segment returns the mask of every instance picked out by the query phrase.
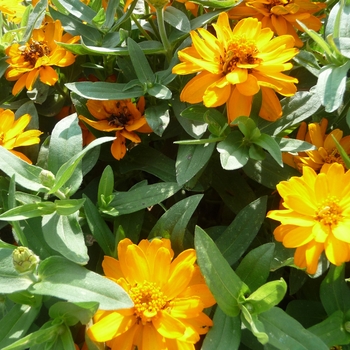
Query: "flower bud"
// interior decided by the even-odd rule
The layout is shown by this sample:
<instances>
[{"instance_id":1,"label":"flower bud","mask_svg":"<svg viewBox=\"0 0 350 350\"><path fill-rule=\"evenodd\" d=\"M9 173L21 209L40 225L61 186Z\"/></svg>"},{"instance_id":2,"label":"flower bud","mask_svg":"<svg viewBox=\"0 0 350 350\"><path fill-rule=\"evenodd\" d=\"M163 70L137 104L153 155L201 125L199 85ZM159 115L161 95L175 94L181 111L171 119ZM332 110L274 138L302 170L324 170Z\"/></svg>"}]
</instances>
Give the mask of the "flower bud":
<instances>
[{"instance_id":1,"label":"flower bud","mask_svg":"<svg viewBox=\"0 0 350 350\"><path fill-rule=\"evenodd\" d=\"M28 272L33 272L39 261L39 257L32 252L29 248L20 246L22 247L15 248L12 254L13 260L13 264L17 272L21 273Z\"/></svg>"},{"instance_id":2,"label":"flower bud","mask_svg":"<svg viewBox=\"0 0 350 350\"><path fill-rule=\"evenodd\" d=\"M46 186L44 187L52 188L55 182L55 175L50 171L46 170L42 170L39 176L40 181L42 185Z\"/></svg>"}]
</instances>

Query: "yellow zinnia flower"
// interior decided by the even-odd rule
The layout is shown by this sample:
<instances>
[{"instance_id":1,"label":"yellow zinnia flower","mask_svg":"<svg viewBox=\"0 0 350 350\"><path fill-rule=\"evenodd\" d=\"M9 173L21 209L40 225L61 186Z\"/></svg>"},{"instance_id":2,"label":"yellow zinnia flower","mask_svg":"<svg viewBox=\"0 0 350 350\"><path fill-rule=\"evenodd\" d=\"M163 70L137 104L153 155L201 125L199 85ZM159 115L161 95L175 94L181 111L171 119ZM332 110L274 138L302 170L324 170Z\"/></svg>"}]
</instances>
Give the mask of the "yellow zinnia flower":
<instances>
[{"instance_id":1,"label":"yellow zinnia flower","mask_svg":"<svg viewBox=\"0 0 350 350\"><path fill-rule=\"evenodd\" d=\"M233 8L227 13L231 19L239 19L247 17L253 17L262 22L263 28L268 27L272 29L277 35L283 35L288 34L293 36L295 40L295 45L299 47L303 46L303 43L298 36L295 29L303 31L302 27L296 22L299 20L309 28L319 32L322 25L320 20L320 16L315 16L313 15L326 7L326 4L321 2L315 2L308 0L245 0Z\"/></svg>"},{"instance_id":2,"label":"yellow zinnia flower","mask_svg":"<svg viewBox=\"0 0 350 350\"><path fill-rule=\"evenodd\" d=\"M292 96L296 91L297 79L283 74L281 72L292 68L292 64L287 62L297 54L298 50L294 47L294 40L292 36L284 35L273 39L273 31L268 28L261 29L261 24L257 19L249 18L242 20L231 30L227 14L224 12L219 15L217 23L212 25L216 32L216 37L208 31L199 27L196 32L191 30L192 46L178 52L181 63L173 67L173 73L182 75L186 74L199 73L186 84L181 93L180 98L184 102L195 103L203 102L206 107L216 107L226 103L229 122L240 116L249 116L253 97L261 89L263 102L259 115L264 119L274 121L282 115L281 105L274 91L284 96Z\"/></svg>"},{"instance_id":3,"label":"yellow zinnia flower","mask_svg":"<svg viewBox=\"0 0 350 350\"><path fill-rule=\"evenodd\" d=\"M350 136L343 137L343 131L339 129L334 129L328 134L326 134L328 123L327 119L323 118L320 123L310 123L308 126L304 121L300 126L296 138L300 140L304 140L316 146L316 150L301 152L295 156L286 156L292 161L285 161L290 165L300 170L304 166L312 167L316 171L326 171L332 163L336 162L345 166L343 161L336 147L333 137L335 138L344 149L347 154L350 154Z\"/></svg>"},{"instance_id":4,"label":"yellow zinnia flower","mask_svg":"<svg viewBox=\"0 0 350 350\"><path fill-rule=\"evenodd\" d=\"M79 40L79 36L72 37L68 32L63 35L63 29L59 20L44 24L41 28L33 30L31 38L28 43L23 45L16 43L8 47L5 52L9 57L6 61L10 65L6 72L5 76L8 81L16 81L11 93L16 96L25 86L28 90L32 90L34 84L38 76L44 84L52 86L58 81L58 74L51 66L67 67L75 62L75 56L70 52L58 45L57 42L74 43Z\"/></svg>"},{"instance_id":5,"label":"yellow zinnia flower","mask_svg":"<svg viewBox=\"0 0 350 350\"><path fill-rule=\"evenodd\" d=\"M275 239L288 248L295 248L294 263L301 268L305 268L308 273L312 274L316 272L320 255L324 251L327 258L331 263L338 266L345 262L350 260L350 171L345 172L344 166L334 162L326 172L316 173L313 169L307 166L303 167L303 175L299 177L293 177L288 181L282 181L277 185L277 189L283 200L283 206L287 209L269 211L266 217L282 222L274 231Z\"/></svg>"},{"instance_id":6,"label":"yellow zinnia flower","mask_svg":"<svg viewBox=\"0 0 350 350\"><path fill-rule=\"evenodd\" d=\"M21 21L26 8L27 7L23 5L23 1L21 0L14 0L10 1L6 0L0 0L0 10L6 17L9 21L16 23L20 23Z\"/></svg>"},{"instance_id":7,"label":"yellow zinnia flower","mask_svg":"<svg viewBox=\"0 0 350 350\"><path fill-rule=\"evenodd\" d=\"M198 266L195 264L196 254L194 249L185 250L174 259L174 255L169 239L142 240L137 246L128 239L123 239L118 246L118 254L119 260L106 256L102 264L106 276L120 285L129 295L134 303L134 308L108 311L99 310L94 319L95 323L88 329L88 334L91 339L98 342L104 342L113 350L134 350L136 345L138 350L177 350L195 350L194 344L199 340L201 334L207 333L213 321L202 312L203 308L211 306L216 302L205 283Z\"/></svg>"},{"instance_id":8,"label":"yellow zinnia flower","mask_svg":"<svg viewBox=\"0 0 350 350\"><path fill-rule=\"evenodd\" d=\"M38 130L30 130L24 131L31 119L31 115L26 114L15 120L15 114L10 110L6 110L0 109L0 145L8 150L12 153L20 158L25 161L31 164L31 160L22 153L17 151L13 150L13 148L32 145L40 142L39 136L43 133Z\"/></svg>"},{"instance_id":9,"label":"yellow zinnia flower","mask_svg":"<svg viewBox=\"0 0 350 350\"><path fill-rule=\"evenodd\" d=\"M97 130L116 133L116 138L113 142L111 148L111 152L114 158L118 160L122 159L126 153L126 139L128 139L135 143L140 143L142 139L133 131L137 131L143 133L149 133L153 131L148 125L144 115L145 101L142 96L136 106L130 99L126 100L109 100L105 101L95 100L88 100L87 105L86 105L89 111L98 121L91 120L83 116L79 116L79 119L83 120L84 122Z\"/></svg>"}]
</instances>

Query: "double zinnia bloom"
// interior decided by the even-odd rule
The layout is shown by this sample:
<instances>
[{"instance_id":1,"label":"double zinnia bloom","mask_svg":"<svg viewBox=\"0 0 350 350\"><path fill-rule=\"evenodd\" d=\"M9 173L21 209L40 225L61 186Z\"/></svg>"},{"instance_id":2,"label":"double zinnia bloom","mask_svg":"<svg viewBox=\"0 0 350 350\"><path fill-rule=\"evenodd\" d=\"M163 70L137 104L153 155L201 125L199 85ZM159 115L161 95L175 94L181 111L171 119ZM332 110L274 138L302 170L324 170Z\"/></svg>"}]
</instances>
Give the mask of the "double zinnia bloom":
<instances>
[{"instance_id":1,"label":"double zinnia bloom","mask_svg":"<svg viewBox=\"0 0 350 350\"><path fill-rule=\"evenodd\" d=\"M305 268L308 273L312 274L316 272L321 253L325 252L327 258L333 265L339 265L350 260L350 171L345 172L343 165L334 162L327 170L318 174L310 167L304 165L302 177L293 177L288 181L283 181L277 185L277 189L283 200L282 206L286 209L269 211L266 217L282 222L274 231L275 238L288 248L295 248L294 263L301 268Z\"/></svg>"},{"instance_id":2,"label":"double zinnia bloom","mask_svg":"<svg viewBox=\"0 0 350 350\"><path fill-rule=\"evenodd\" d=\"M219 15L217 23L212 25L216 32L216 37L205 29L199 28L195 31L191 31L192 46L179 51L178 55L181 62L173 68L173 73L181 75L194 73L198 74L186 84L181 93L180 100L194 104L203 102L206 107L217 107L226 103L229 123L239 116L249 116L252 104L253 96L261 90L262 96L262 104L259 115L266 120L274 121L282 115L281 105L275 91L284 96L290 96L295 95L297 79L280 72L292 69L292 64L287 62L299 52L294 46L295 39L288 34L273 38L274 34L270 28L262 28L261 22L254 18L247 18L239 21L235 27L231 29L227 13L223 12Z\"/></svg>"},{"instance_id":3,"label":"double zinnia bloom","mask_svg":"<svg viewBox=\"0 0 350 350\"><path fill-rule=\"evenodd\" d=\"M344 165L342 158L337 149L336 144L333 138L339 143L347 154L350 154L350 135L343 137L343 131L339 129L334 129L328 134L326 134L328 123L327 119L323 118L320 123L311 123L307 125L305 122L301 124L297 134L297 139L306 141L316 146L317 149L298 153L300 154L294 156L290 154L284 155L284 159L286 163L301 170L302 166L308 166L314 169L316 172L321 171L326 171L332 163L336 162Z\"/></svg>"},{"instance_id":4,"label":"double zinnia bloom","mask_svg":"<svg viewBox=\"0 0 350 350\"><path fill-rule=\"evenodd\" d=\"M52 66L65 67L74 63L75 57L73 54L57 44L57 42L62 42L70 44L77 42L79 40L79 36L74 37L68 33L63 34L63 29L59 20L53 22L45 23L41 28L33 30L30 40L24 44L16 43L8 47L5 52L9 58L5 61L10 65L5 74L7 80L16 82L12 90L12 94L16 96L25 86L28 90L32 90L35 82L38 77L45 84L52 86L58 81L58 74Z\"/></svg>"},{"instance_id":5,"label":"double zinnia bloom","mask_svg":"<svg viewBox=\"0 0 350 350\"><path fill-rule=\"evenodd\" d=\"M0 109L0 146L5 148L18 157L27 162L31 164L31 160L21 152L14 150L14 148L36 144L40 142L39 136L43 133L38 130L28 130L24 131L30 122L31 118L30 114L26 114L15 120L15 114L10 110L6 110Z\"/></svg>"},{"instance_id":6,"label":"double zinnia bloom","mask_svg":"<svg viewBox=\"0 0 350 350\"><path fill-rule=\"evenodd\" d=\"M135 143L140 143L141 141L140 137L134 132L136 131L142 133L151 133L152 129L148 125L146 119L143 114L145 109L145 102L144 97L141 97L136 105L130 99L124 100L108 100L104 101L98 100L88 100L87 105L86 105L89 111L96 120L91 120L83 116L79 116L79 119L83 121L88 125L97 130L107 132L114 132L116 137L111 146L111 152L114 158L118 160L122 159L125 155L127 150L126 143L126 138Z\"/></svg>"},{"instance_id":7,"label":"double zinnia bloom","mask_svg":"<svg viewBox=\"0 0 350 350\"><path fill-rule=\"evenodd\" d=\"M203 308L211 306L216 302L205 283L196 262L196 253L192 248L181 252L174 260L174 254L169 239L142 240L137 246L128 239L123 239L118 246L118 256L119 260L106 256L102 264L106 277L118 283L129 295L134 303L134 308L108 311L99 310L94 319L95 323L88 329L88 334L93 341L104 342L113 350L134 350L137 345L137 350L195 350L194 344L199 340L201 334L207 333L213 321L203 312Z\"/></svg>"},{"instance_id":8,"label":"double zinnia bloom","mask_svg":"<svg viewBox=\"0 0 350 350\"><path fill-rule=\"evenodd\" d=\"M323 9L327 7L326 3L319 2L315 2L308 0L244 0L239 5L232 8L228 13L230 18L235 19L239 19L247 17L253 17L262 22L263 28L268 27L272 29L276 35L283 35L288 34L293 36L295 40L295 45L300 48L304 44L297 34L297 30L303 31L303 28L298 24L297 20L305 24L308 28L316 31L320 30L322 23L319 16L315 16L315 14Z\"/></svg>"}]
</instances>

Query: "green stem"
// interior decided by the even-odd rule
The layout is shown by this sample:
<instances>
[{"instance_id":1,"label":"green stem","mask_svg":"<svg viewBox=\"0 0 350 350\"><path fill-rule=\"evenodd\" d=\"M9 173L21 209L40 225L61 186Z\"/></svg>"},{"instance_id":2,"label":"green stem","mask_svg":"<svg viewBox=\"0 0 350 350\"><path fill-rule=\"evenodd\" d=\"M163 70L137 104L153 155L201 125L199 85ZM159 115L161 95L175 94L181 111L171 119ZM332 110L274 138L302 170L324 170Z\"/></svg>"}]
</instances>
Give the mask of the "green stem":
<instances>
[{"instance_id":1,"label":"green stem","mask_svg":"<svg viewBox=\"0 0 350 350\"><path fill-rule=\"evenodd\" d=\"M171 61L172 55L172 47L168 39L167 34L165 29L164 16L164 7L161 8L159 7L156 8L156 12L158 27L160 36L165 50L165 54L168 61L169 62Z\"/></svg>"},{"instance_id":2,"label":"green stem","mask_svg":"<svg viewBox=\"0 0 350 350\"><path fill-rule=\"evenodd\" d=\"M145 31L143 27L142 27L134 14L132 14L131 17L134 22L140 31L147 40L152 40L152 39L149 34Z\"/></svg>"}]
</instances>

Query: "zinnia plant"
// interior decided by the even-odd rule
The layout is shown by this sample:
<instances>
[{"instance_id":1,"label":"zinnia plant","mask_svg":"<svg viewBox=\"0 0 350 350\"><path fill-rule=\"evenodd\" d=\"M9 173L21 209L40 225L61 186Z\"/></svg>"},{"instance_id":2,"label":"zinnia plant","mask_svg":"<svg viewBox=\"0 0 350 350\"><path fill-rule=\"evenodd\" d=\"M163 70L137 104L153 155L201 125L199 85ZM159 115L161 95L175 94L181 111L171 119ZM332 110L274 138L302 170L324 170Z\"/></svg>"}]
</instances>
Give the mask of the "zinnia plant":
<instances>
[{"instance_id":1,"label":"zinnia plant","mask_svg":"<svg viewBox=\"0 0 350 350\"><path fill-rule=\"evenodd\" d=\"M285 75L283 71L291 69L292 65L289 61L297 54L298 50L294 48L294 40L291 36L285 35L274 38L272 30L268 28L262 29L259 21L252 18L242 19L232 30L229 23L227 14L224 12L219 15L217 23L212 25L216 32L216 37L205 29L201 28L190 33L193 43L192 47L181 50L178 54L181 62L173 68L173 74L184 74L199 73L182 88L180 99L190 103L198 103L202 101L206 107L217 107L226 103L228 120L232 121L239 116L249 116L251 109L253 96L261 90L262 96L262 104L259 114L262 118L272 121L278 119L282 114L280 103L275 92L285 96L291 96L297 91L294 84L298 82L296 78Z\"/></svg>"},{"instance_id":2,"label":"zinnia plant","mask_svg":"<svg viewBox=\"0 0 350 350\"><path fill-rule=\"evenodd\" d=\"M106 256L102 264L106 277L121 285L134 302L134 307L126 310L106 311L101 310L96 313L94 325L89 328L88 333L93 340L106 343L112 349L118 349L122 343L125 349L132 349L136 346L140 349L180 349L195 349L194 345L199 339L199 335L207 333L212 324L212 320L203 312L203 308L212 306L215 302L201 275L198 267L195 263L196 255L193 249L185 250L175 258L168 239L154 239L150 242L143 239L137 246L128 239L123 239L118 246L118 260Z\"/></svg>"},{"instance_id":3,"label":"zinnia plant","mask_svg":"<svg viewBox=\"0 0 350 350\"><path fill-rule=\"evenodd\" d=\"M350 50L349 1L269 0L143 0L50 0L0 1L0 291L0 350L253 350L262 349L325 350L350 348L350 195Z\"/></svg>"}]
</instances>

